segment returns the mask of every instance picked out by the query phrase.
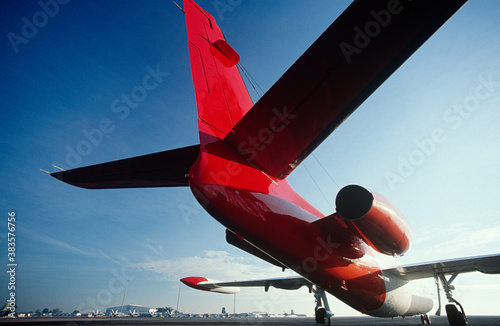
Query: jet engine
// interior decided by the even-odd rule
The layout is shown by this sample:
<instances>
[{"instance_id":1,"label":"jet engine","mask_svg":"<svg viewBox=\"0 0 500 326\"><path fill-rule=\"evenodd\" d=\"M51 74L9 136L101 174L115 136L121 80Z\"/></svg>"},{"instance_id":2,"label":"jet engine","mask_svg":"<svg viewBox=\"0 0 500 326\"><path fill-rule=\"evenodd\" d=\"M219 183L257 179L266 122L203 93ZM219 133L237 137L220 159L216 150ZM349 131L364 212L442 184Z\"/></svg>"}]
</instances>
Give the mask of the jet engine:
<instances>
[{"instance_id":1,"label":"jet engine","mask_svg":"<svg viewBox=\"0 0 500 326\"><path fill-rule=\"evenodd\" d=\"M409 248L412 235L408 223L404 217L387 199L380 195L369 191L361 186L355 185L348 185L340 190L335 200L337 212L358 235L367 243L376 250L381 253L388 255L398 255L406 252Z\"/></svg>"}]
</instances>

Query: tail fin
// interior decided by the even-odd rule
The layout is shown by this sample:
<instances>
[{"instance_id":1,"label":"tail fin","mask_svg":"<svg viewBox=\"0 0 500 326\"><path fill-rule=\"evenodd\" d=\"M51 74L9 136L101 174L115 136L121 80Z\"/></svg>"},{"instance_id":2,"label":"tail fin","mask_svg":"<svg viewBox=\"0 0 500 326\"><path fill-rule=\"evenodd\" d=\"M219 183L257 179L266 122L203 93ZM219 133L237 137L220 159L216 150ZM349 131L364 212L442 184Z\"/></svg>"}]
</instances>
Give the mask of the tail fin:
<instances>
[{"instance_id":1,"label":"tail fin","mask_svg":"<svg viewBox=\"0 0 500 326\"><path fill-rule=\"evenodd\" d=\"M253 105L247 90L236 65L239 61L240 57L225 40L223 35L212 16L202 9L192 0L184 0L184 6L187 28L189 49L193 81L195 89L199 119L210 125L226 135L233 127Z\"/></svg>"}]
</instances>

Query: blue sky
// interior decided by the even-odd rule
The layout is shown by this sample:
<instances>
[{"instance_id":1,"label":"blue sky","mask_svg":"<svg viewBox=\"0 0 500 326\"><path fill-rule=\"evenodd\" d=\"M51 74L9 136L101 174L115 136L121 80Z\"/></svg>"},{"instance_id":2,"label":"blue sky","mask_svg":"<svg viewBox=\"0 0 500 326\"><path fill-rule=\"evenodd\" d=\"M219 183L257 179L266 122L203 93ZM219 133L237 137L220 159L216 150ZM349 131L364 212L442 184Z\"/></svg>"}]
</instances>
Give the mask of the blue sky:
<instances>
[{"instance_id":1,"label":"blue sky","mask_svg":"<svg viewBox=\"0 0 500 326\"><path fill-rule=\"evenodd\" d=\"M64 185L38 169L53 171L52 163L66 169L197 144L196 104L191 80L184 15L169 1L71 2L48 6L49 16L37 2L5 2L0 21L2 39L0 55L1 82L0 201L6 225L9 211L16 211L16 253L17 257L16 296L20 310L53 309L88 311L121 304L126 280L130 280L125 303L176 307L180 277L199 275L224 280L260 278L283 275L281 271L225 243L224 228L200 208L187 188L102 190L92 191ZM500 58L500 7L496 1L471 1L424 45L288 178L296 190L324 213L331 213L338 186L357 183L386 196L405 214L415 232L413 246L401 260L402 264L500 252L500 211L498 207L500 152ZM241 55L243 64L266 91L351 2L347 1L199 1L200 5L213 14L231 46ZM236 296L236 311L298 312L311 314L314 306L313 297L304 289L290 293L278 290L246 289ZM470 314L497 314L500 277L470 274L459 276L455 293ZM219 312L223 305L232 311L233 296L205 293L181 287L179 310L196 313ZM151 71L156 71L156 86L145 93L133 93ZM353 310L332 298L330 302L336 315L357 314ZM115 108L129 95L136 107L126 114ZM435 296L433 280L419 283L419 291ZM7 274L0 273L1 296L7 299ZM7 227L0 234L5 263L7 256ZM215 8L217 3L229 4L225 11ZM95 135L92 144L86 135Z\"/></svg>"}]
</instances>

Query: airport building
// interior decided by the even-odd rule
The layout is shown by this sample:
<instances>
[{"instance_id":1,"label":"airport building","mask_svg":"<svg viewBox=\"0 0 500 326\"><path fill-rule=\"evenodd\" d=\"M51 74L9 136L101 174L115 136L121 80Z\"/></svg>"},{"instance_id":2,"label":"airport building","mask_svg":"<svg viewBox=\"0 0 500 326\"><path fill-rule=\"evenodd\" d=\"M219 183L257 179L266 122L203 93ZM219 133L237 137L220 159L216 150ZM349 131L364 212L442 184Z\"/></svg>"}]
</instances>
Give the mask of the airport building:
<instances>
[{"instance_id":1,"label":"airport building","mask_svg":"<svg viewBox=\"0 0 500 326\"><path fill-rule=\"evenodd\" d=\"M107 308L105 314L108 315L108 316L118 312L119 313L127 314L127 315L132 313L139 314L152 314L156 313L157 309L155 308L150 308L138 305L130 304L127 305L111 307Z\"/></svg>"}]
</instances>

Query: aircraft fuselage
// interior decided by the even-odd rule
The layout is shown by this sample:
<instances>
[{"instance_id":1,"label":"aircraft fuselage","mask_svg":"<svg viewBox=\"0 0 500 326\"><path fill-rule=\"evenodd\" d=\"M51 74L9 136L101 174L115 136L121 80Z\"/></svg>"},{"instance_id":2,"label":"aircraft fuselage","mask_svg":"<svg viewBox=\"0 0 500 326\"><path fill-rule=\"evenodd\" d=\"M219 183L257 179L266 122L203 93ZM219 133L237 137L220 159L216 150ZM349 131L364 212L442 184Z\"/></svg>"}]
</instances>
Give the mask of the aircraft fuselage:
<instances>
[{"instance_id":1,"label":"aircraft fuselage","mask_svg":"<svg viewBox=\"0 0 500 326\"><path fill-rule=\"evenodd\" d=\"M340 217L330 218L327 225L315 223L326 217L294 191L286 180L278 180L255 168L249 163L241 158L237 151L218 136L218 131L199 120L201 144L200 155L191 170L189 183L194 195L207 212L223 225L279 262L359 311L377 316L388 317L406 314L410 309L412 298L410 293L404 289L406 284L403 280L395 280L393 276L383 275L372 250ZM425 313L432 308L432 302L423 307L428 310L417 313Z\"/></svg>"}]
</instances>

